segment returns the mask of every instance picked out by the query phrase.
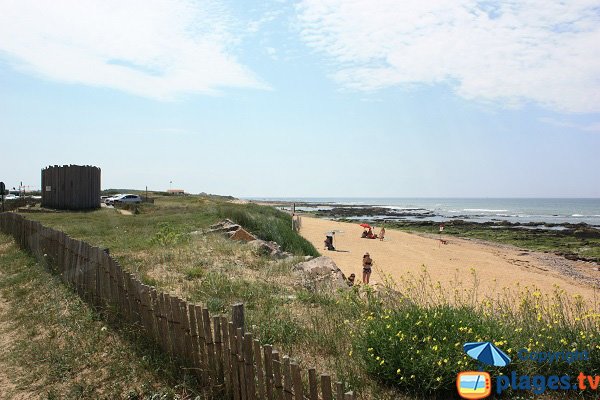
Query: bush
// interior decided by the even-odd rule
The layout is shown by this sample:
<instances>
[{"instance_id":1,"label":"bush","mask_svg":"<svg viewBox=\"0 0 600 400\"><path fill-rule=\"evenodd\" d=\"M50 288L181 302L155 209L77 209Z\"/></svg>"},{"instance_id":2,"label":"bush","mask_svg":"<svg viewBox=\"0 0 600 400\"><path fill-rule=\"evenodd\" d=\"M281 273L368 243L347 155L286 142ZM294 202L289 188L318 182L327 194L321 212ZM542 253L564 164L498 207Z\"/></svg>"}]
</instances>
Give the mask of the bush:
<instances>
[{"instance_id":1,"label":"bush","mask_svg":"<svg viewBox=\"0 0 600 400\"><path fill-rule=\"evenodd\" d=\"M488 299L470 304L447 303L435 305L396 300L393 304L385 304L381 301L368 302L368 311L365 316L353 322L353 351L369 374L384 383L410 393L443 395L451 396L456 393L455 385L457 374L462 371L477 370L483 366L463 352L463 343L488 341L494 343L511 357L512 361L508 366L500 368L484 366L484 370L495 376L514 372L518 375L569 375L573 381L581 371L589 375L600 374L600 317L595 306L589 309L579 296L569 297L558 287L553 295L542 295L537 289L526 288L515 291L504 290L495 300ZM576 361L570 364L564 361L554 362L538 362L520 359L517 354L522 348L528 352L588 351L590 359Z\"/></svg>"}]
</instances>

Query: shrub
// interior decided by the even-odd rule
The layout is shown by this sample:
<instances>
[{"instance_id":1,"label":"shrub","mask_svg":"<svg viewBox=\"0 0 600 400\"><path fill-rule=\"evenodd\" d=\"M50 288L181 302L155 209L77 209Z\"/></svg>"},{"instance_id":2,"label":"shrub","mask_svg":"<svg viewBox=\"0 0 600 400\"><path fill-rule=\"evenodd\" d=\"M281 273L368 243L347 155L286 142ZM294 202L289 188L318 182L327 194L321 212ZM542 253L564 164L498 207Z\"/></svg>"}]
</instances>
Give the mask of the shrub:
<instances>
[{"instance_id":1,"label":"shrub","mask_svg":"<svg viewBox=\"0 0 600 400\"><path fill-rule=\"evenodd\" d=\"M493 300L488 298L470 303L457 304L446 297L446 302L435 305L396 299L390 304L377 300L365 303L366 315L352 322L353 352L368 373L383 383L411 393L455 395L456 376L460 371L477 370L482 367L493 376L515 372L519 375L569 375L573 381L580 372L593 375L600 373L600 316L595 306L590 307L578 295L570 297L557 287L553 295L544 295L535 288L519 288L515 290L506 289ZM463 343L488 341L494 343L511 357L512 361L508 366L502 368L483 366L463 352ZM564 361L542 362L521 359L517 356L520 349L530 353L541 352L559 352L588 351L589 359L568 363ZM421 294L422 299L433 296L425 289ZM440 291L435 295L440 299Z\"/></svg>"}]
</instances>

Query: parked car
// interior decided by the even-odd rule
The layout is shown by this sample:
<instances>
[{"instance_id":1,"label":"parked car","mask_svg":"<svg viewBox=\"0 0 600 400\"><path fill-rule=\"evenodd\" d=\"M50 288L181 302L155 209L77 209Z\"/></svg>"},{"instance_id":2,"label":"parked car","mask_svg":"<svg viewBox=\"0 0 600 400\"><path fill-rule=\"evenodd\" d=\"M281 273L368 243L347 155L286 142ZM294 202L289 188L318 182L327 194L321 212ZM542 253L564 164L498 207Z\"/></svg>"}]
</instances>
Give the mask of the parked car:
<instances>
[{"instance_id":1,"label":"parked car","mask_svg":"<svg viewBox=\"0 0 600 400\"><path fill-rule=\"evenodd\" d=\"M124 195L122 194L117 194L107 197L104 201L104 203L107 205L113 205L114 203L114 199L118 198L119 197Z\"/></svg>"},{"instance_id":2,"label":"parked car","mask_svg":"<svg viewBox=\"0 0 600 400\"><path fill-rule=\"evenodd\" d=\"M124 194L122 195L114 198L113 203L114 204L137 204L142 202L142 198L138 195L130 194Z\"/></svg>"}]
</instances>

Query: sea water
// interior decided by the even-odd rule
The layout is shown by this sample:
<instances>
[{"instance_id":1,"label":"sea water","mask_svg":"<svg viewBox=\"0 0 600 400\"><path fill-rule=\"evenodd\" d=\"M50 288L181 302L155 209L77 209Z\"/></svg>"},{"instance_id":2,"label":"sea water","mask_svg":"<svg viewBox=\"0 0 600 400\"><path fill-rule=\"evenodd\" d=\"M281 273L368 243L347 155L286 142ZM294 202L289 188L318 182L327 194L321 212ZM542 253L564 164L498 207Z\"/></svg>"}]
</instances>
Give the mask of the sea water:
<instances>
[{"instance_id":1,"label":"sea water","mask_svg":"<svg viewBox=\"0 0 600 400\"><path fill-rule=\"evenodd\" d=\"M439 222L455 219L461 219L474 222L501 221L524 224L533 222L562 224L563 223L586 223L593 226L600 227L600 198L350 198L339 197L335 198L254 198L253 200L306 202L332 206L339 205L372 206L385 207L396 210L409 212L410 216L405 217L410 220L429 220Z\"/></svg>"}]
</instances>

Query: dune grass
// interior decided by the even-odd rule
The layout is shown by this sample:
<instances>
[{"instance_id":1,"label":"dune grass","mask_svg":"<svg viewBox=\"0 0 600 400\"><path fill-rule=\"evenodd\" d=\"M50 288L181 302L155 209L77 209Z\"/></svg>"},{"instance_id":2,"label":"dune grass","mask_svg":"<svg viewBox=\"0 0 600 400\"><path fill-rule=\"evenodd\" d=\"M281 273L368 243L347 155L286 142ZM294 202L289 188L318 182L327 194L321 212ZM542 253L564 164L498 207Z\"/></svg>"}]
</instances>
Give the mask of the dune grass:
<instances>
[{"instance_id":1,"label":"dune grass","mask_svg":"<svg viewBox=\"0 0 600 400\"><path fill-rule=\"evenodd\" d=\"M196 393L193 381L184 371L180 371L151 344L146 342L134 328L120 325L118 320L108 320L95 312L41 265L36 263L33 257L20 250L8 236L0 234L0 296L5 303L0 314L2 344L10 343L2 351L0 366L15 386L8 393L4 387L0 398L45 398L49 399L146 398L185 398Z\"/></svg>"},{"instance_id":2,"label":"dune grass","mask_svg":"<svg viewBox=\"0 0 600 400\"><path fill-rule=\"evenodd\" d=\"M239 224L264 240L277 242L284 250L297 255L303 255L318 256L319 254L312 244L292 230L292 219L290 215L271 207L266 207L253 204L241 204L223 203L218 206L218 215L223 218L228 218Z\"/></svg>"}]
</instances>

